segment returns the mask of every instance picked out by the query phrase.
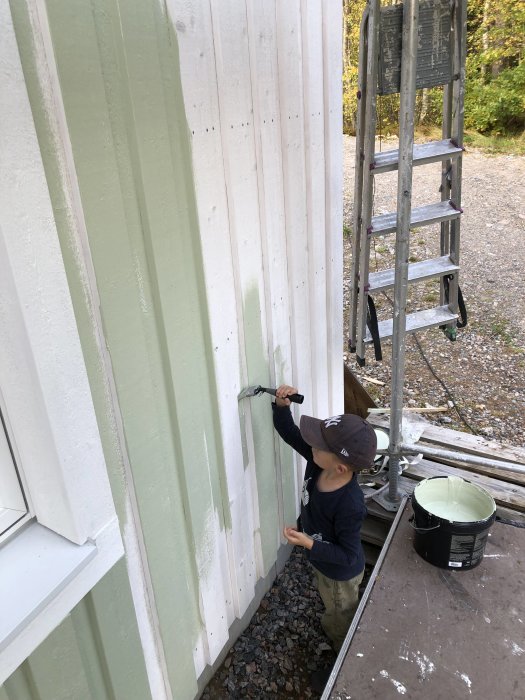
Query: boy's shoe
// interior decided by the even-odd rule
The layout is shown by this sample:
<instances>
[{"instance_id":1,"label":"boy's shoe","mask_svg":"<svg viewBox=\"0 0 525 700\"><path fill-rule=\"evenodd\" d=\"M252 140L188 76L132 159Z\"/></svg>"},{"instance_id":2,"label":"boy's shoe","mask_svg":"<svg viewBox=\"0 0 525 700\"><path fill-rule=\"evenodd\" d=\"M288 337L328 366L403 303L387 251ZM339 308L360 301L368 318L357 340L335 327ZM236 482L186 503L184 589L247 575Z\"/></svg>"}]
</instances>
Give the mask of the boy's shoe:
<instances>
[{"instance_id":1,"label":"boy's shoe","mask_svg":"<svg viewBox=\"0 0 525 700\"><path fill-rule=\"evenodd\" d=\"M319 669L313 672L310 676L310 686L312 690L322 695L329 678L332 671L332 666L329 667L324 669Z\"/></svg>"}]
</instances>

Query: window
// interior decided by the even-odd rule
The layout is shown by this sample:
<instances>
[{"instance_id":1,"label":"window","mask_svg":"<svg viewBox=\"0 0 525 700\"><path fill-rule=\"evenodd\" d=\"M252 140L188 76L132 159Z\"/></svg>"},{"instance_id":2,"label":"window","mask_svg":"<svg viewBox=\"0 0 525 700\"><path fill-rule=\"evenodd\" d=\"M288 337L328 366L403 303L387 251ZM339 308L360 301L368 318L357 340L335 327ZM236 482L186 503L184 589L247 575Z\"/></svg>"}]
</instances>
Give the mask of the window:
<instances>
[{"instance_id":1,"label":"window","mask_svg":"<svg viewBox=\"0 0 525 700\"><path fill-rule=\"evenodd\" d=\"M21 479L16 463L11 443L8 437L4 415L0 411L0 543L15 530L15 526L23 524L28 518L28 505L22 487Z\"/></svg>"}]
</instances>

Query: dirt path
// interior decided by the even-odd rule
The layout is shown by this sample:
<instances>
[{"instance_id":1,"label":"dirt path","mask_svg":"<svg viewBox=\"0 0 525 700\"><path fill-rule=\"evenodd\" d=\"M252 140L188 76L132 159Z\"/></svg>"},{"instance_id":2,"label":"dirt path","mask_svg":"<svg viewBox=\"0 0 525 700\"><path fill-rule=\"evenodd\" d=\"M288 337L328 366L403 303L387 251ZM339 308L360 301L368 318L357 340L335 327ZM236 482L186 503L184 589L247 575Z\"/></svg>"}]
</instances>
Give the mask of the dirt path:
<instances>
[{"instance_id":1,"label":"dirt path","mask_svg":"<svg viewBox=\"0 0 525 700\"><path fill-rule=\"evenodd\" d=\"M458 333L458 341L451 343L438 328L416 335L434 371L445 383L467 423L478 432L503 442L525 447L525 158L517 156L490 156L473 150L465 154L463 161L463 214L461 232L461 263L460 281L469 314L469 325ZM429 370L413 338L409 337L407 348L405 404L414 406L444 406L451 398ZM373 358L373 351L368 348L366 367L359 370L352 355L346 355L348 366L361 377L368 376L385 382L385 387L363 382L380 406L389 404L391 343L387 340L383 345L384 363L377 363ZM413 188L414 206L439 201L440 163L416 168ZM439 225L415 230L411 237L411 262L439 255ZM379 214L395 210L397 172L377 176L373 212ZM355 139L344 136L345 162L344 221L346 231L352 225L352 213ZM373 240L372 269L384 269L393 266L393 234ZM431 281L411 289L409 309L436 306L438 283ZM469 429L452 407L448 412L433 420L460 430ZM345 235L345 280L349 279L351 256L351 235ZM378 299L379 318L389 317L390 302L383 296ZM391 140L382 144L383 151L397 146ZM345 308L348 303L348 282L345 282Z\"/></svg>"}]
</instances>

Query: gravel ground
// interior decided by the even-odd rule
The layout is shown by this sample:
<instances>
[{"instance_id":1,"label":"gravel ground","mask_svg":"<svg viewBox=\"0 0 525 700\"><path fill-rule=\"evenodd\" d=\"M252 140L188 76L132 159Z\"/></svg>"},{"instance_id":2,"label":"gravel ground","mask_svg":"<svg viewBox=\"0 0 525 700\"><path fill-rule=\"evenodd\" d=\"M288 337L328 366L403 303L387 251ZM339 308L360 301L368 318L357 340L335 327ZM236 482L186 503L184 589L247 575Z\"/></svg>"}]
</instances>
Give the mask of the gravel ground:
<instances>
[{"instance_id":1,"label":"gravel ground","mask_svg":"<svg viewBox=\"0 0 525 700\"><path fill-rule=\"evenodd\" d=\"M427 419L458 430L469 430L464 421L475 431L498 441L525 447L525 295L524 287L525 247L525 157L489 156L472 151L464 156L461 283L469 314L469 325L458 333L458 340L452 344L438 328L418 334L418 342L434 371L446 384L448 393L431 373L411 335L407 341L405 405L414 406L446 406L448 401L455 402L463 418L452 408L445 414L426 415ZM249 626L233 647L202 696L206 700L253 698L273 698L295 700L319 697L309 688L309 675L314 670L330 666L336 659L320 626L322 607L309 566L301 550L294 550L290 559L261 604ZM356 375L384 381L384 387L364 382L366 388L380 406L389 404L390 362L390 343L383 343L383 363L377 363L368 349L366 368L358 368L352 356L344 355ZM414 184L414 206L439 200L440 164L417 168ZM439 226L415 230L412 236L411 260L421 260L439 255ZM355 139L345 136L345 179L344 221L346 231L352 224L353 174ZM396 173L377 177L374 212L378 214L395 210ZM375 240L372 269L391 268L393 261L393 235ZM426 284L410 295L410 309L437 304L436 282ZM351 260L351 235L345 235L345 317L347 321L348 283ZM378 299L378 315L388 316L389 300ZM397 147L394 141L383 143L383 150ZM370 574L368 567L363 589Z\"/></svg>"},{"instance_id":2,"label":"gravel ground","mask_svg":"<svg viewBox=\"0 0 525 700\"><path fill-rule=\"evenodd\" d=\"M525 158L517 156L490 156L473 151L465 154L463 160L463 210L461 229L460 282L468 310L468 326L458 332L456 342L450 342L438 328L417 334L417 341L435 372L443 381L450 393L436 380L424 360L413 336L408 336L405 370L405 406L447 406L448 401L456 404L462 416L453 408L442 414L426 414L427 419L454 429L482 434L498 441L525 448ZM372 348L367 349L366 367L359 369L352 355L344 355L348 365L360 378L368 377L385 382L383 387L362 381L379 406L389 406L391 371L391 342L386 340L383 344L383 363L375 362ZM344 242L345 248L345 310L348 298L350 272L355 138L344 136L345 152ZM413 206L439 201L440 163L415 168L413 188ZM410 262L439 256L439 225L414 230L411 236ZM395 210L397 173L388 173L375 177L374 214L380 214ZM439 304L439 288L436 280L410 287L409 311L419 308L431 308ZM373 239L371 271L393 267L394 234ZM379 319L391 317L391 302L380 294L376 299ZM384 151L395 147L397 142L390 140L381 144Z\"/></svg>"},{"instance_id":3,"label":"gravel ground","mask_svg":"<svg viewBox=\"0 0 525 700\"><path fill-rule=\"evenodd\" d=\"M311 672L331 666L335 660L335 656L321 627L320 623L323 607L315 586L312 572L302 550L294 548L291 557L265 597L248 627L232 648L225 661L205 690L202 700L213 700L251 698L277 698L281 700L295 700L314 699L320 697L308 687ZM370 573L367 566L361 590L366 586Z\"/></svg>"}]
</instances>

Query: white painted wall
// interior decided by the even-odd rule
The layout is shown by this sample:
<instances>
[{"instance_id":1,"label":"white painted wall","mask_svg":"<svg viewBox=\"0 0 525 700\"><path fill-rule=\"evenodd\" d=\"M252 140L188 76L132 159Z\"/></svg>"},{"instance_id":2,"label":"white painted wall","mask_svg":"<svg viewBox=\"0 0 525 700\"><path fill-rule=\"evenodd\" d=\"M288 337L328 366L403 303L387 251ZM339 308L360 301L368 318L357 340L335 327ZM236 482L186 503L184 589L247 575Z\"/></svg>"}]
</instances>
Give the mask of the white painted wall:
<instances>
[{"instance_id":1,"label":"white painted wall","mask_svg":"<svg viewBox=\"0 0 525 700\"><path fill-rule=\"evenodd\" d=\"M343 411L342 344L342 205L341 4L329 0L168 0L168 9L178 36L184 98L192 144L193 164L217 384L232 526L226 537L233 607L228 615L242 616L253 596L254 584L261 573L260 550L251 533L257 530L260 515L254 495L259 487L253 463L255 453L251 402L242 405L246 420L244 456L235 396L245 386L257 383L247 352L252 330L246 314L247 299L256 292L259 301L262 336L270 380L275 385L285 381L295 384L306 397L300 412L324 416ZM279 528L284 524L283 495L278 491ZM301 480L303 464L296 462L295 485ZM279 448L275 447L277 470L290 467L281 463Z\"/></svg>"}]
</instances>

